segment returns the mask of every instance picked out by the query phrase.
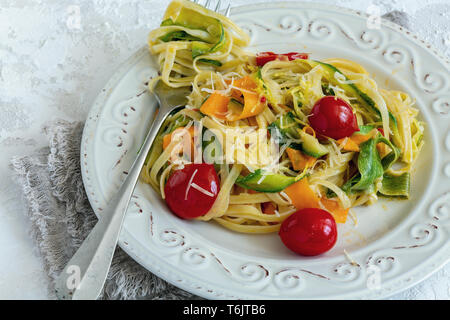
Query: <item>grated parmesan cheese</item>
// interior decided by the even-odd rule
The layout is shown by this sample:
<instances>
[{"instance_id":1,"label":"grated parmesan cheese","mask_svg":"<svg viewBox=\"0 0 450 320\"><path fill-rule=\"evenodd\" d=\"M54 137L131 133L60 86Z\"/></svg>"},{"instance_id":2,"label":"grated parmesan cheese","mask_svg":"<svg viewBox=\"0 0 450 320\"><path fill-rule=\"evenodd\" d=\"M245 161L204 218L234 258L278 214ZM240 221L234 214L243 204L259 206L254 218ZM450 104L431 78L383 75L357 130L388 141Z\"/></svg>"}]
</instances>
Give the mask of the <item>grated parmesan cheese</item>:
<instances>
[{"instance_id":1,"label":"grated parmesan cheese","mask_svg":"<svg viewBox=\"0 0 450 320\"><path fill-rule=\"evenodd\" d=\"M187 196L190 188L191 186L191 184L195 176L198 171L198 169L196 169L192 175L190 179L187 187L185 193L185 200L187 200Z\"/></svg>"},{"instance_id":2,"label":"grated parmesan cheese","mask_svg":"<svg viewBox=\"0 0 450 320\"><path fill-rule=\"evenodd\" d=\"M213 197L214 197L214 194L208 191L197 184L195 183L191 183L192 188L193 188L199 191L208 196Z\"/></svg>"},{"instance_id":3,"label":"grated parmesan cheese","mask_svg":"<svg viewBox=\"0 0 450 320\"><path fill-rule=\"evenodd\" d=\"M289 196L283 191L282 192L281 190L280 195L291 204L293 203Z\"/></svg>"},{"instance_id":4,"label":"grated parmesan cheese","mask_svg":"<svg viewBox=\"0 0 450 320\"><path fill-rule=\"evenodd\" d=\"M355 266L359 266L359 264L350 256L348 252L345 249L343 250L344 254L349 261L350 261L351 265Z\"/></svg>"}]
</instances>

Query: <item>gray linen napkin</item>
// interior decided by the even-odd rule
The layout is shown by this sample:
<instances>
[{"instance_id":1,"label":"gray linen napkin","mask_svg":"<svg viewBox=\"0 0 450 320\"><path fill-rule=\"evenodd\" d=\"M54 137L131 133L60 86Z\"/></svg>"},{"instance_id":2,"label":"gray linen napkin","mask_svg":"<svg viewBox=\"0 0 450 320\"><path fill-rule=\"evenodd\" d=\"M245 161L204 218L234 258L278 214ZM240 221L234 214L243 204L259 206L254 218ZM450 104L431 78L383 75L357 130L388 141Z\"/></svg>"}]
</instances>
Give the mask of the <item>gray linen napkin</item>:
<instances>
[{"instance_id":1,"label":"gray linen napkin","mask_svg":"<svg viewBox=\"0 0 450 320\"><path fill-rule=\"evenodd\" d=\"M12 167L24 194L24 199L28 209L27 213L31 226L30 232L41 257L44 268L49 278L49 297L54 299L54 281L98 220L97 219L86 196L82 181L79 159L83 122L70 122L63 120L57 120L47 125L44 130L49 140L49 146L39 150L36 154L12 158ZM137 263L122 250L117 247L101 298L105 299L199 299L199 298L172 285L152 274ZM404 12L393 11L382 17L409 29L408 17Z\"/></svg>"},{"instance_id":2,"label":"gray linen napkin","mask_svg":"<svg viewBox=\"0 0 450 320\"><path fill-rule=\"evenodd\" d=\"M89 203L83 186L79 161L80 157L80 144L82 135L83 123L79 122L70 122L63 120L56 120L43 128L49 139L49 147L43 148L33 155L12 158L12 166L18 181L22 188L28 208L27 214L31 224L31 234L42 260L45 270L49 277L49 296L54 299L54 281L85 238L96 223L97 219ZM160 299L195 299L196 297L164 281L142 267L131 258L121 249L117 247L101 298L106 299L139 299L143 298Z\"/></svg>"}]
</instances>

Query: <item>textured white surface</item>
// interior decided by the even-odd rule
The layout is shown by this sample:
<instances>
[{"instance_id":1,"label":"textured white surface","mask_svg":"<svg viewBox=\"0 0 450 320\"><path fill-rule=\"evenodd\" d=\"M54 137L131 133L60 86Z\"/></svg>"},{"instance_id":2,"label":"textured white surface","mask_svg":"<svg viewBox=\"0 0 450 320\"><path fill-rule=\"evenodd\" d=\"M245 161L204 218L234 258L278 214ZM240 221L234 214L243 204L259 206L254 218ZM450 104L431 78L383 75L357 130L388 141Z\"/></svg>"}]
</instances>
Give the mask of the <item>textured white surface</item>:
<instances>
[{"instance_id":1,"label":"textured white surface","mask_svg":"<svg viewBox=\"0 0 450 320\"><path fill-rule=\"evenodd\" d=\"M23 213L24 208L21 202L19 190L11 181L11 172L7 166L11 156L29 153L45 144L45 138L41 130L42 124L55 117L80 120L85 118L95 97L118 66L129 56L145 43L148 31L157 26L169 1L146 1L130 0L116 1L98 0L62 1L0 0L0 111L0 147L2 151L0 158L0 252L0 298L21 299L46 299L46 280L26 232L27 226ZM323 2L365 11L371 4L379 6L381 14L394 10L406 11L411 17L411 28L443 53L450 57L450 37L448 20L450 13L450 2L443 0L415 2L406 0L388 1L324 0ZM450 299L450 266L447 266L420 284L392 298L398 299ZM250 1L234 0L233 5L248 4Z\"/></svg>"}]
</instances>

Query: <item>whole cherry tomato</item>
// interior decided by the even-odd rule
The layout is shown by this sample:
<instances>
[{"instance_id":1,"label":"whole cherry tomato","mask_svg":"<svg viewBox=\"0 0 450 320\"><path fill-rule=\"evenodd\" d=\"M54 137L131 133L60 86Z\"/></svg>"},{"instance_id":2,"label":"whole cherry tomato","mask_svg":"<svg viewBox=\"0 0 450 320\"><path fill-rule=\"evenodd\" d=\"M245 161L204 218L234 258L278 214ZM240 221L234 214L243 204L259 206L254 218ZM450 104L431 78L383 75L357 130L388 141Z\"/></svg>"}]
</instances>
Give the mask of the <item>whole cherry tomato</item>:
<instances>
[{"instance_id":1,"label":"whole cherry tomato","mask_svg":"<svg viewBox=\"0 0 450 320\"><path fill-rule=\"evenodd\" d=\"M279 233L280 238L287 248L301 255L308 256L313 256L321 254L329 250L335 245L337 238L337 228L336 223L332 215L325 210L313 208L306 208L296 212L283 221Z\"/></svg>"},{"instance_id":2,"label":"whole cherry tomato","mask_svg":"<svg viewBox=\"0 0 450 320\"><path fill-rule=\"evenodd\" d=\"M273 52L261 52L256 55L256 64L259 66L263 66L268 62L279 59L280 60L286 59L290 61L298 59L308 59L308 54L304 53L290 52L291 53L281 54L277 54Z\"/></svg>"},{"instance_id":3,"label":"whole cherry tomato","mask_svg":"<svg viewBox=\"0 0 450 320\"><path fill-rule=\"evenodd\" d=\"M337 140L343 138L351 136L354 132L359 130L356 117L353 113L352 107L345 101L334 96L325 96L316 102L308 119L311 126L317 133Z\"/></svg>"},{"instance_id":4,"label":"whole cherry tomato","mask_svg":"<svg viewBox=\"0 0 450 320\"><path fill-rule=\"evenodd\" d=\"M174 214L183 219L192 219L206 214L212 206L216 199L220 188L219 179L213 165L203 163L201 164L189 164L184 166L184 168L174 171L167 181L164 190L166 203Z\"/></svg>"}]
</instances>

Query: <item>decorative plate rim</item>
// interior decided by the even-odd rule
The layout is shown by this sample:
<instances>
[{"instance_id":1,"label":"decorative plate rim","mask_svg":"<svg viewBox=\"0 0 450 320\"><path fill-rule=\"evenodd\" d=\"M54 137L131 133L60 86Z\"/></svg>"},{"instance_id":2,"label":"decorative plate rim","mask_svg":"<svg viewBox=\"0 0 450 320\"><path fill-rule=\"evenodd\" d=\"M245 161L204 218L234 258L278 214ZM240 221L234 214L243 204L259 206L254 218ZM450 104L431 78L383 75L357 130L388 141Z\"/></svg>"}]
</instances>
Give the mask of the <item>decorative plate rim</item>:
<instances>
[{"instance_id":1,"label":"decorative plate rim","mask_svg":"<svg viewBox=\"0 0 450 320\"><path fill-rule=\"evenodd\" d=\"M215 299L221 298L232 299L260 299L262 295L241 295L227 289L216 286L214 288L206 287L193 277L184 275L182 280L177 273L176 268L170 265L163 266L154 260L155 254L146 251L138 242L134 241L136 247L132 247L128 244L133 242L133 237L128 231L123 230L119 242L120 247L139 263L163 279L183 289L203 297ZM100 113L112 90L127 71L130 65L137 61L147 52L147 48L143 47L134 54L117 70L97 97L90 111L84 128L80 154L82 175L87 195L96 215L101 217L101 211L96 204L102 201L96 195L95 181L90 176L88 150L93 139L93 135L96 128ZM450 254L439 254L435 253L427 264L413 269L407 274L400 275L394 279L384 283L382 290L355 292L349 298L384 298L404 290L422 281L438 270L450 260ZM449 70L450 62L446 57L416 35L400 26L385 19L381 19L381 25L400 33L402 37L419 46L433 56ZM233 8L232 13L252 10L257 6L258 10L277 9L291 7L318 10L322 9L320 4L304 2L277 2L273 3L266 3L246 5ZM329 5L325 11L335 11L338 15L343 13L358 17L368 17L368 15L355 10ZM446 201L446 197L450 197L450 193L445 193L439 196ZM449 253L448 240L443 247ZM275 296L266 298L275 299L280 298ZM344 295L337 298L346 298Z\"/></svg>"}]
</instances>

